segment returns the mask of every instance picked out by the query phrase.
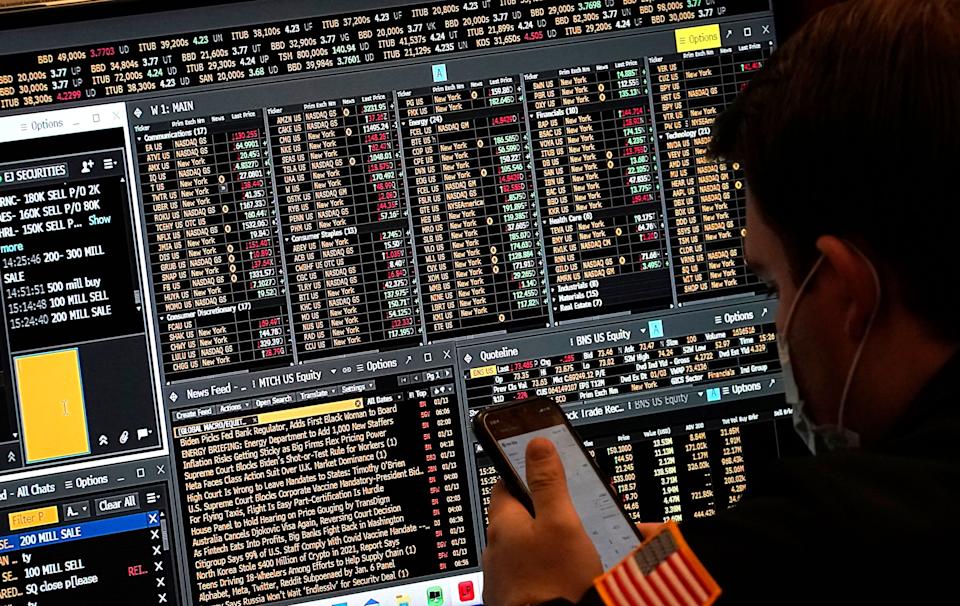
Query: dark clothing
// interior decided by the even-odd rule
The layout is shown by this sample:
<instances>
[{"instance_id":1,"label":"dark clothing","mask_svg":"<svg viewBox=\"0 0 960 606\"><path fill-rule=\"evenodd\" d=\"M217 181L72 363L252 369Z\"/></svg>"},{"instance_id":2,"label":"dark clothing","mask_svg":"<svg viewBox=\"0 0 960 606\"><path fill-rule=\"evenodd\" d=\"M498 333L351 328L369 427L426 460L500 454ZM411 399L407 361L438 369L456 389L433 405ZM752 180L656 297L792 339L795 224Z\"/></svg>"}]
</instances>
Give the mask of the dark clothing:
<instances>
[{"instance_id":1,"label":"dark clothing","mask_svg":"<svg viewBox=\"0 0 960 606\"><path fill-rule=\"evenodd\" d=\"M780 460L752 484L746 497L734 508L711 518L686 522L680 527L690 546L724 591L718 604L960 604L960 410L960 355L954 357L921 392L905 416L882 442L869 448L808 458ZM601 603L592 589L580 605Z\"/></svg>"}]
</instances>

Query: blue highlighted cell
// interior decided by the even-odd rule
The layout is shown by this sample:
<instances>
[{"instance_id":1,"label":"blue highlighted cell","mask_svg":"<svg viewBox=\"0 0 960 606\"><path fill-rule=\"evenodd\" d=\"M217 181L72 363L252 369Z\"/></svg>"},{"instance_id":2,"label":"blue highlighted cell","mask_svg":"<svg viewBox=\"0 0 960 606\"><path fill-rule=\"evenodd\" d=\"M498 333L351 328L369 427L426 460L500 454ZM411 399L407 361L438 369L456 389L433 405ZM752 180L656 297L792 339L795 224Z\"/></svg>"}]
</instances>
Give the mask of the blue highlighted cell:
<instances>
[{"instance_id":1,"label":"blue highlighted cell","mask_svg":"<svg viewBox=\"0 0 960 606\"><path fill-rule=\"evenodd\" d=\"M660 338L664 336L663 325L662 320L653 320L648 323L648 330L650 338Z\"/></svg>"},{"instance_id":2,"label":"blue highlighted cell","mask_svg":"<svg viewBox=\"0 0 960 606\"><path fill-rule=\"evenodd\" d=\"M159 512L153 511L123 516L69 525L63 525L12 535L0 536L0 553L17 551L21 549L41 547L51 545L146 529L160 526Z\"/></svg>"},{"instance_id":3,"label":"blue highlighted cell","mask_svg":"<svg viewBox=\"0 0 960 606\"><path fill-rule=\"evenodd\" d=\"M448 80L447 72L447 68L445 64L437 64L432 66L433 83L444 82Z\"/></svg>"},{"instance_id":4,"label":"blue highlighted cell","mask_svg":"<svg viewBox=\"0 0 960 606\"><path fill-rule=\"evenodd\" d=\"M706 390L707 400L709 402L716 402L721 400L721 390L718 388L711 388Z\"/></svg>"}]
</instances>

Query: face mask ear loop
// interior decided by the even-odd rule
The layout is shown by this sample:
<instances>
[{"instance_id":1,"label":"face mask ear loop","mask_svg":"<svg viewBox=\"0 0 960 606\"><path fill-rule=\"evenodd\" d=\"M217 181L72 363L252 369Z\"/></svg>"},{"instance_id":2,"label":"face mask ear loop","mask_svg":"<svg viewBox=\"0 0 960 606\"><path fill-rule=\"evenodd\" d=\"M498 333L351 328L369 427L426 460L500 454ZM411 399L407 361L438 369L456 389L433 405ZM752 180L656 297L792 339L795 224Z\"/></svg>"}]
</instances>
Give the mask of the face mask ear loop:
<instances>
[{"instance_id":1,"label":"face mask ear loop","mask_svg":"<svg viewBox=\"0 0 960 606\"><path fill-rule=\"evenodd\" d=\"M872 261L857 247L848 241L849 246L869 265L875 286L877 299L869 320L865 333L857 349L842 393L838 415L837 424L839 429L844 430L844 419L848 397L864 350L875 321L880 311L882 294L882 287L878 273Z\"/></svg>"},{"instance_id":2,"label":"face mask ear loop","mask_svg":"<svg viewBox=\"0 0 960 606\"><path fill-rule=\"evenodd\" d=\"M793 303L787 317L782 333L784 336L788 335L789 328L793 321L799 302L809 285L817 274L818 270L825 260L825 256L821 255L805 278L796 292Z\"/></svg>"}]
</instances>

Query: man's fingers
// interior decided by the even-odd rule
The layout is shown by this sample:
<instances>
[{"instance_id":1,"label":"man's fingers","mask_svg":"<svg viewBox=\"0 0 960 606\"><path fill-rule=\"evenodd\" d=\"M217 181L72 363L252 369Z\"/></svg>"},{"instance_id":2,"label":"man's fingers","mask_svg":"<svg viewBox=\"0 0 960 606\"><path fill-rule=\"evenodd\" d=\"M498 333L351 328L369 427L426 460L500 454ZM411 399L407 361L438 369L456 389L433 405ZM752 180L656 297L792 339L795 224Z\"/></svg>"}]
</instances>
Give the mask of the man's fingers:
<instances>
[{"instance_id":1,"label":"man's fingers","mask_svg":"<svg viewBox=\"0 0 960 606\"><path fill-rule=\"evenodd\" d=\"M532 522L532 518L524 506L510 494L501 479L494 485L488 510L489 523L487 534L489 543L495 540L495 535L501 532L518 532L523 526L527 526Z\"/></svg>"},{"instance_id":2,"label":"man's fingers","mask_svg":"<svg viewBox=\"0 0 960 606\"><path fill-rule=\"evenodd\" d=\"M536 515L558 513L566 513L573 509L572 502L569 495L563 465L555 446L550 440L543 438L536 438L528 444L526 451L526 471L527 483L532 496Z\"/></svg>"},{"instance_id":3,"label":"man's fingers","mask_svg":"<svg viewBox=\"0 0 960 606\"><path fill-rule=\"evenodd\" d=\"M491 520L496 517L503 504L509 502L506 500L514 498L509 493L502 479L498 479L492 489L490 502L488 508L488 515Z\"/></svg>"}]
</instances>

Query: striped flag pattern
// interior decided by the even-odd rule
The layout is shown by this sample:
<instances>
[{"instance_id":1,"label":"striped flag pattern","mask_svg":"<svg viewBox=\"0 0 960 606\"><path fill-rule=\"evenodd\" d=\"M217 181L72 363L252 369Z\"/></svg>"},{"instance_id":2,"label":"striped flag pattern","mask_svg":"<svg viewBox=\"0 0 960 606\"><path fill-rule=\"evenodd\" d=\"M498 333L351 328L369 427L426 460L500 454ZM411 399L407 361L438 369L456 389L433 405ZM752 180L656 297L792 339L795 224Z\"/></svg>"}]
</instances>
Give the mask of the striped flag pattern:
<instances>
[{"instance_id":1,"label":"striped flag pattern","mask_svg":"<svg viewBox=\"0 0 960 606\"><path fill-rule=\"evenodd\" d=\"M714 603L720 594L720 589L686 544L676 524L668 521L660 532L647 540L619 564L597 579L595 585L606 606L707 606Z\"/></svg>"}]
</instances>

